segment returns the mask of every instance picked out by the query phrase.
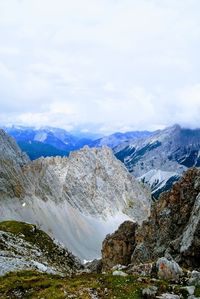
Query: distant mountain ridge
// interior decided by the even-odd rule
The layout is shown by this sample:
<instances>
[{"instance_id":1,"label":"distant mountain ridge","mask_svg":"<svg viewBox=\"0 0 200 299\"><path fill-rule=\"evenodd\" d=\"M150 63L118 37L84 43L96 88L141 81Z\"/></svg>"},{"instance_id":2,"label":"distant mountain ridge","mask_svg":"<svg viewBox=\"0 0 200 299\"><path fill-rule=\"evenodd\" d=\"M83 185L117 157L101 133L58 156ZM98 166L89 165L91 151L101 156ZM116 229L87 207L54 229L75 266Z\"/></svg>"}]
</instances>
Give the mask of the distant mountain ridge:
<instances>
[{"instance_id":1,"label":"distant mountain ridge","mask_svg":"<svg viewBox=\"0 0 200 299\"><path fill-rule=\"evenodd\" d=\"M45 127L38 129L31 127L23 127L17 126L7 127L6 130L10 135L14 137L23 151L26 152L30 159L34 160L41 157L60 156L68 156L70 152L80 149L86 145L92 148L99 148L105 146L110 147L113 151L117 158L123 162L130 173L131 173L141 181L150 185L154 197L157 199L160 193L167 190L177 181L184 171L193 166L200 167L200 129L193 129L181 128L178 124L171 127L153 132L145 131L137 131L121 133L119 132L93 140L81 137L86 133L76 132L77 136L70 133L63 129L49 127ZM93 136L88 131L85 136Z\"/></svg>"},{"instance_id":2,"label":"distant mountain ridge","mask_svg":"<svg viewBox=\"0 0 200 299\"><path fill-rule=\"evenodd\" d=\"M130 172L139 179L150 184L154 195L156 198L163 191L168 190L175 181L177 181L181 174L190 167L200 167L200 129L192 129L182 128L178 125L174 125L174 126L154 132L151 136L138 140L125 142L114 148L114 152L117 158L122 161Z\"/></svg>"},{"instance_id":3,"label":"distant mountain ridge","mask_svg":"<svg viewBox=\"0 0 200 299\"><path fill-rule=\"evenodd\" d=\"M14 137L17 142L23 151L25 151L29 156L31 160L37 159L42 156L46 157L49 156L68 156L69 152L75 150L79 149L91 142L91 139L77 137L71 134L64 129L48 127L44 127L39 129L33 127L14 126L10 127L2 127L10 136Z\"/></svg>"},{"instance_id":4,"label":"distant mountain ridge","mask_svg":"<svg viewBox=\"0 0 200 299\"><path fill-rule=\"evenodd\" d=\"M45 127L39 128L19 126L13 126L9 127L2 127L10 136L14 137L20 147L23 151L27 153L31 160L37 159L42 156L46 157L49 156L68 156L71 151L77 150L81 148L86 145L90 147L98 147L107 146L112 148L120 144L125 141L134 140L144 137L148 136L153 133L146 131L137 131L121 133L120 132L116 133L96 139L91 138L96 134L92 134L79 132L70 133L63 129L50 127ZM92 136L89 138L83 137L85 136Z\"/></svg>"},{"instance_id":5,"label":"distant mountain ridge","mask_svg":"<svg viewBox=\"0 0 200 299\"><path fill-rule=\"evenodd\" d=\"M120 133L122 132L117 132L113 134L100 138L91 142L90 146L96 147L100 147L105 145L111 147L109 148L113 148L124 142L128 141L132 140L131 141L147 137L151 135L152 133L153 132L145 131L129 131L131 132Z\"/></svg>"}]
</instances>

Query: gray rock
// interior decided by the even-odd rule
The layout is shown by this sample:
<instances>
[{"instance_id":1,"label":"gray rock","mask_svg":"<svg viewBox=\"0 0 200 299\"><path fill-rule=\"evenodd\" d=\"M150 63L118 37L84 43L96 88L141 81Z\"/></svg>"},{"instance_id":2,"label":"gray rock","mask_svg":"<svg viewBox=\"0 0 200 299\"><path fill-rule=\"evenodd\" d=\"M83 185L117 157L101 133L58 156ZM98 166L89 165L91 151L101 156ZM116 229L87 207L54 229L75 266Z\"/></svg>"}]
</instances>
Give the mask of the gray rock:
<instances>
[{"instance_id":1,"label":"gray rock","mask_svg":"<svg viewBox=\"0 0 200 299\"><path fill-rule=\"evenodd\" d=\"M162 295L158 296L156 296L156 298L161 299L180 299L180 296L178 295L167 293L163 293Z\"/></svg>"},{"instance_id":2,"label":"gray rock","mask_svg":"<svg viewBox=\"0 0 200 299\"><path fill-rule=\"evenodd\" d=\"M43 232L39 230L32 232L29 228L32 226L28 224L24 224L24 227L26 227L28 238L32 237L33 241L31 242L27 241L25 236L22 234L15 234L5 231L0 230L1 249L0 252L0 276L4 275L9 272L14 271L35 269L39 271L48 273L52 274L69 275L79 270L83 269L83 267L78 259L65 249L61 245L57 244L51 239ZM43 239L49 243L42 244ZM41 240L37 239L41 238Z\"/></svg>"},{"instance_id":3,"label":"gray rock","mask_svg":"<svg viewBox=\"0 0 200 299\"><path fill-rule=\"evenodd\" d=\"M200 285L200 272L196 271L192 271L190 274L190 276L188 282L189 285L196 285L194 286Z\"/></svg>"},{"instance_id":4,"label":"gray rock","mask_svg":"<svg viewBox=\"0 0 200 299\"><path fill-rule=\"evenodd\" d=\"M158 277L161 279L171 280L175 280L179 279L179 277L183 275L183 272L181 268L175 261L171 260L170 261L163 257L164 258L159 258L156 264L158 272Z\"/></svg>"},{"instance_id":5,"label":"gray rock","mask_svg":"<svg viewBox=\"0 0 200 299\"><path fill-rule=\"evenodd\" d=\"M102 269L102 260L100 259L96 259L90 262L87 262L85 265L86 269L88 269L93 273L101 273Z\"/></svg>"},{"instance_id":6,"label":"gray rock","mask_svg":"<svg viewBox=\"0 0 200 299\"><path fill-rule=\"evenodd\" d=\"M188 293L188 295L193 295L195 290L195 286L184 286L186 287L182 287L181 289L186 290Z\"/></svg>"},{"instance_id":7,"label":"gray rock","mask_svg":"<svg viewBox=\"0 0 200 299\"><path fill-rule=\"evenodd\" d=\"M196 297L193 295L191 295L186 298L188 299L200 299L200 297Z\"/></svg>"},{"instance_id":8,"label":"gray rock","mask_svg":"<svg viewBox=\"0 0 200 299\"><path fill-rule=\"evenodd\" d=\"M129 275L128 274L122 271L115 271L111 274L114 276L121 276L125 277Z\"/></svg>"},{"instance_id":9,"label":"gray rock","mask_svg":"<svg viewBox=\"0 0 200 299\"><path fill-rule=\"evenodd\" d=\"M111 270L113 271L118 270L120 271L126 269L127 267L127 266L119 264L118 264L114 266L113 266Z\"/></svg>"},{"instance_id":10,"label":"gray rock","mask_svg":"<svg viewBox=\"0 0 200 299\"><path fill-rule=\"evenodd\" d=\"M30 161L27 155L21 151L14 139L15 138L13 138L6 134L4 130L0 129L0 157L8 161L12 161L17 164L23 165L29 162Z\"/></svg>"},{"instance_id":11,"label":"gray rock","mask_svg":"<svg viewBox=\"0 0 200 299\"><path fill-rule=\"evenodd\" d=\"M146 298L155 298L156 294L157 294L158 288L155 286L151 286L142 290L142 295Z\"/></svg>"},{"instance_id":12,"label":"gray rock","mask_svg":"<svg viewBox=\"0 0 200 299\"><path fill-rule=\"evenodd\" d=\"M130 264L127 268L127 271L126 271L128 274L144 276L150 276L152 273L153 268L154 264L152 263L143 263L145 264L134 265Z\"/></svg>"}]
</instances>

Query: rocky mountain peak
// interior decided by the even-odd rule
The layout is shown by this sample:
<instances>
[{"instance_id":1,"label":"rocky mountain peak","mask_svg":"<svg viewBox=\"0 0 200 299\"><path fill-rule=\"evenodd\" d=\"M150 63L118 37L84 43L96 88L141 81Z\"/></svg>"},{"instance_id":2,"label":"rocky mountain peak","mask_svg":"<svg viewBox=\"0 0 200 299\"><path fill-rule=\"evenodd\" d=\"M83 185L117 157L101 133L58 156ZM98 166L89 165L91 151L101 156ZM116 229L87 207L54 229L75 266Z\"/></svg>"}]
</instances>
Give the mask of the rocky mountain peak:
<instances>
[{"instance_id":1,"label":"rocky mountain peak","mask_svg":"<svg viewBox=\"0 0 200 299\"><path fill-rule=\"evenodd\" d=\"M114 150L116 157L122 161L130 172L141 181L146 183L151 186L153 196L156 198L164 191L168 190L172 187L173 183L179 179L182 173L191 167L200 167L200 161L199 149L200 145L200 129L196 129L182 128L178 125L174 125L174 126L161 130L155 132L150 136L146 138L123 144L116 148Z\"/></svg>"},{"instance_id":2,"label":"rocky mountain peak","mask_svg":"<svg viewBox=\"0 0 200 299\"><path fill-rule=\"evenodd\" d=\"M130 174L122 163L116 159L111 150L107 147L97 149L93 148L85 147L78 151L72 152L68 158L55 157L38 159L23 165L19 163L4 163L2 167L2 179L0 183L1 205L1 219L4 220L10 219L36 223L46 232L63 243L74 253L83 259L89 259L99 257L100 253L101 243L107 233L117 228L118 225L125 220L131 219L140 223L149 216L151 203L149 190L142 185ZM12 140L5 135L5 139L9 147ZM21 153L18 147L15 153ZM1 143L5 144L4 139Z\"/></svg>"},{"instance_id":3,"label":"rocky mountain peak","mask_svg":"<svg viewBox=\"0 0 200 299\"><path fill-rule=\"evenodd\" d=\"M21 165L23 165L30 161L26 154L22 152L16 143L14 139L6 134L4 130L0 129L0 156L1 160L10 160L15 162Z\"/></svg>"}]
</instances>

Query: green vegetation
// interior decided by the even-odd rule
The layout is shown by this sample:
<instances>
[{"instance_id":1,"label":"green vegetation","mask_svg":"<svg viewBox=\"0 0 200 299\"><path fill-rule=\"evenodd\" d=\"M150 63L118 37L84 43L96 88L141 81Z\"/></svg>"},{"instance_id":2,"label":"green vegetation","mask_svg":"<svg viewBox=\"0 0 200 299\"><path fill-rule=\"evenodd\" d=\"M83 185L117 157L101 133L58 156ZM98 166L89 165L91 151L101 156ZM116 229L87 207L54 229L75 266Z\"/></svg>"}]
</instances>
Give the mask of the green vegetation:
<instances>
[{"instance_id":1,"label":"green vegetation","mask_svg":"<svg viewBox=\"0 0 200 299\"><path fill-rule=\"evenodd\" d=\"M36 225L26 223L17 221L2 221L4 222L0 222L0 230L3 231L8 232L20 237L34 245L34 244L44 251L51 251L55 245L54 244L51 238L44 232L40 230L36 227Z\"/></svg>"},{"instance_id":2,"label":"green vegetation","mask_svg":"<svg viewBox=\"0 0 200 299\"><path fill-rule=\"evenodd\" d=\"M182 294L184 299L188 297L188 295L186 291L182 289L182 284L178 285L169 283L168 281L156 280L150 277L138 277L131 275L125 277L119 276L113 276L111 273L107 274L93 274L83 273L76 275L62 277L57 275L54 275L27 270L28 271L22 271L9 273L2 277L0 277L0 299L8 298L41 299L60 299L69 298L88 299L95 298L95 293L99 298L122 299L142 299L142 289L146 288L153 285L158 287L158 295L167 292L174 292L177 294ZM48 251L49 260L55 260L55 262L61 259L60 266L67 262L70 267L73 267L73 259L67 260L64 254L62 260L62 254L47 234L38 229L35 225L14 221L5 221L0 223L0 230L11 233L39 246L45 255ZM195 292L195 296L200 298L200 286L197 286ZM94 297L91 296L93 293Z\"/></svg>"},{"instance_id":3,"label":"green vegetation","mask_svg":"<svg viewBox=\"0 0 200 299\"><path fill-rule=\"evenodd\" d=\"M197 286L195 290L195 295L194 293L195 297L200 297L200 285L198 286Z\"/></svg>"},{"instance_id":4,"label":"green vegetation","mask_svg":"<svg viewBox=\"0 0 200 299\"><path fill-rule=\"evenodd\" d=\"M0 222L0 230L2 231L11 233L32 244L37 246L43 253L50 265L55 266L57 266L62 269L62 268L67 266L71 268L75 268L74 259L73 255L72 254L66 253L65 249L60 248L47 234L39 229L38 229L36 225L26 223L17 221L2 221L4 222ZM66 259L66 254L67 254L67 258Z\"/></svg>"},{"instance_id":5,"label":"green vegetation","mask_svg":"<svg viewBox=\"0 0 200 299\"><path fill-rule=\"evenodd\" d=\"M0 298L30 298L58 299L67 298L69 294L75 296L70 298L88 299L92 297L89 295L97 293L100 298L111 298L126 299L133 298L137 299L141 298L141 289L148 284L139 282L133 276L123 277L118 277L110 275L84 274L68 278L63 278L58 276L54 276L33 271L21 271L23 272L10 273L0 278Z\"/></svg>"},{"instance_id":6,"label":"green vegetation","mask_svg":"<svg viewBox=\"0 0 200 299\"><path fill-rule=\"evenodd\" d=\"M98 295L98 298L119 299L142 299L142 289L149 287L150 285L154 285L158 287L158 294L168 292L172 292L178 286L177 293L181 294L180 290L181 286L170 285L168 282L159 280L156 281L146 277L140 278L131 275L126 277L116 276L109 274L104 275L102 274L88 274L84 273L70 277L64 277L36 272L37 271L21 271L7 274L3 277L0 277L0 299L9 298L40 299L38 298L51 299L78 298L79 299L92 299L91 294ZM199 295L200 291L197 287L195 295Z\"/></svg>"}]
</instances>

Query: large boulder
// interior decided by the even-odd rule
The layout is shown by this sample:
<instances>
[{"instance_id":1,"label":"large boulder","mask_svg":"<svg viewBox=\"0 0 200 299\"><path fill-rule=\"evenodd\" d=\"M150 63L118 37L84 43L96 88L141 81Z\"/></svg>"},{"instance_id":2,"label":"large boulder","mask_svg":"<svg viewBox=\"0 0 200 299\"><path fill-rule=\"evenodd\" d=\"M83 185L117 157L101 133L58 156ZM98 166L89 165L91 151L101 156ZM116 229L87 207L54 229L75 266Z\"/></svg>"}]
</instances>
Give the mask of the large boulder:
<instances>
[{"instance_id":1,"label":"large boulder","mask_svg":"<svg viewBox=\"0 0 200 299\"><path fill-rule=\"evenodd\" d=\"M179 277L183 275L183 272L180 266L173 260L168 260L167 258L163 257L161 258L159 258L156 264L157 268L157 270L158 278L166 280L171 280L175 281L175 280L179 279Z\"/></svg>"}]
</instances>

